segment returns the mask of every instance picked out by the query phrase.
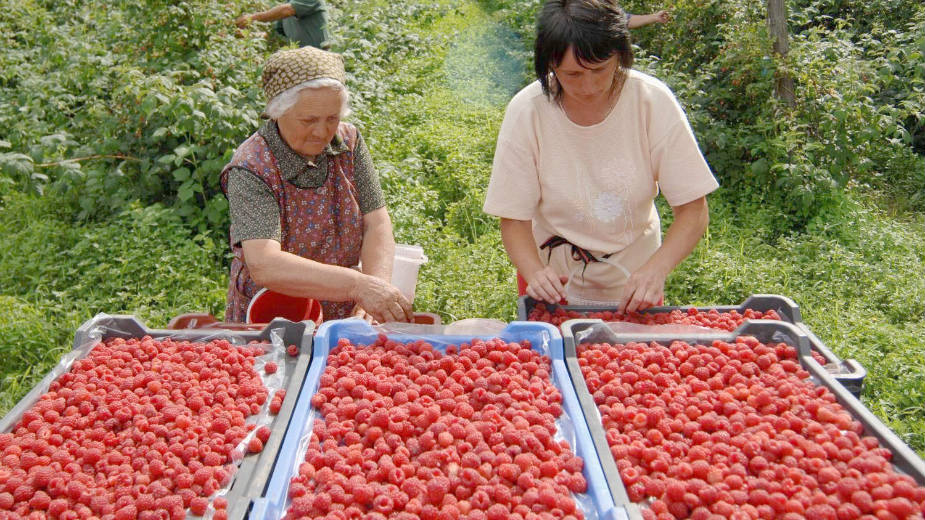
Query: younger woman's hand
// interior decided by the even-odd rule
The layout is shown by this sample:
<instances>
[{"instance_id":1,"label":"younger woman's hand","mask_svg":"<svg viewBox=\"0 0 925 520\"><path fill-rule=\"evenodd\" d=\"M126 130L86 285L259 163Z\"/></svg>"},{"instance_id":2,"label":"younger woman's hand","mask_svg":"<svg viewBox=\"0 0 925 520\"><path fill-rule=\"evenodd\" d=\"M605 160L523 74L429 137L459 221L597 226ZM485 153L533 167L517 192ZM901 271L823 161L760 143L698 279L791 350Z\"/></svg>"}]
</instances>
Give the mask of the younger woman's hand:
<instances>
[{"instance_id":1,"label":"younger woman's hand","mask_svg":"<svg viewBox=\"0 0 925 520\"><path fill-rule=\"evenodd\" d=\"M568 281L568 277L559 276L551 267L545 266L544 268L526 276L525 279L527 283L526 293L531 297L537 300L555 304L566 298L565 288L564 284Z\"/></svg>"},{"instance_id":2,"label":"younger woman's hand","mask_svg":"<svg viewBox=\"0 0 925 520\"><path fill-rule=\"evenodd\" d=\"M660 273L655 270L647 270L644 267L630 276L622 291L620 300L621 304L621 312L626 313L642 310L662 304L664 297L664 284L667 276Z\"/></svg>"}]
</instances>

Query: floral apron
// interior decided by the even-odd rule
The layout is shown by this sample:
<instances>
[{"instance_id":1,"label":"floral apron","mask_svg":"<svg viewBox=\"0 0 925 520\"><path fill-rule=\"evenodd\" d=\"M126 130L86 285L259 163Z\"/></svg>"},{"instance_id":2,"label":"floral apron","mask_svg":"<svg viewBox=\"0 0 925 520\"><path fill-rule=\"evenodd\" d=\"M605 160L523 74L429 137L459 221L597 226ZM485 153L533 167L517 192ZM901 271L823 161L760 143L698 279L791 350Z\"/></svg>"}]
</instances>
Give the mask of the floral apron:
<instances>
[{"instance_id":1,"label":"floral apron","mask_svg":"<svg viewBox=\"0 0 925 520\"><path fill-rule=\"evenodd\" d=\"M262 136L256 132L239 147L221 175L222 190L226 193L228 172L231 167L243 167L254 173L272 190L279 206L281 222L281 250L322 263L352 268L359 264L362 240L363 222L354 184L353 143L347 142L349 151L328 157L328 174L324 183L316 188L299 188L282 179L277 162ZM234 255L231 266L225 317L226 322L245 322L247 308L254 294L262 288L251 279L240 245L230 244ZM324 319L338 319L348 317L356 303L321 301Z\"/></svg>"}]
</instances>

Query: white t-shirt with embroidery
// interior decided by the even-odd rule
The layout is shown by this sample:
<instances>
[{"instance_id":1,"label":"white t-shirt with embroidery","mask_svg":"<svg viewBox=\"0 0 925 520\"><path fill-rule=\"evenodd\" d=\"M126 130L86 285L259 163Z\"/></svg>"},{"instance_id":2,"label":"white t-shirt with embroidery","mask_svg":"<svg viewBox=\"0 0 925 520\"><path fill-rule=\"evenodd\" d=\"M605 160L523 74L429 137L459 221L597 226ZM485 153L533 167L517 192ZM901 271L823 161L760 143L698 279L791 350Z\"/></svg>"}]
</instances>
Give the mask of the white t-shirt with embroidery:
<instances>
[{"instance_id":1,"label":"white t-shirt with embroidery","mask_svg":"<svg viewBox=\"0 0 925 520\"><path fill-rule=\"evenodd\" d=\"M670 89L661 80L631 69L615 106L601 123L582 127L569 120L563 109L543 94L539 82L534 82L519 92L509 103L498 137L491 176L483 208L486 213L505 218L533 221L537 245L553 235L558 235L581 247L592 251L613 252L623 250L660 221L653 201L660 191L671 206L682 205L714 191L718 185L698 146L683 110Z\"/></svg>"}]
</instances>

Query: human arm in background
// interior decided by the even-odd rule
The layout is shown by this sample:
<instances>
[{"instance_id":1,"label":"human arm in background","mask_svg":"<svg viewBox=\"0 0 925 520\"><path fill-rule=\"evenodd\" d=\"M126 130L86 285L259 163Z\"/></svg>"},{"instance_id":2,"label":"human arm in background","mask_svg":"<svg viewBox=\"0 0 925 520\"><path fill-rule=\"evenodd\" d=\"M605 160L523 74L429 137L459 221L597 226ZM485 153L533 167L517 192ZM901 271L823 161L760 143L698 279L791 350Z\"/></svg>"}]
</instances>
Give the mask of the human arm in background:
<instances>
[{"instance_id":1,"label":"human arm in background","mask_svg":"<svg viewBox=\"0 0 925 520\"><path fill-rule=\"evenodd\" d=\"M282 250L279 242L270 238L241 241L246 264L255 283L274 291L293 296L306 296L321 300L342 301L354 301L378 321L409 321L411 316L411 304L399 291L386 280L360 272L350 268L316 262Z\"/></svg>"},{"instance_id":2,"label":"human arm in background","mask_svg":"<svg viewBox=\"0 0 925 520\"><path fill-rule=\"evenodd\" d=\"M661 10L654 13L641 15L633 14L632 15L628 14L627 27L631 29L637 28L656 23L666 23L671 20L671 14L666 10Z\"/></svg>"},{"instance_id":3,"label":"human arm in background","mask_svg":"<svg viewBox=\"0 0 925 520\"><path fill-rule=\"evenodd\" d=\"M632 274L625 285L620 298L623 313L646 309L659 304L663 301L665 280L670 272L693 251L706 230L709 222L709 214L706 197L702 196L690 202L672 207L674 220L668 229L662 244L643 266Z\"/></svg>"},{"instance_id":4,"label":"human arm in background","mask_svg":"<svg viewBox=\"0 0 925 520\"><path fill-rule=\"evenodd\" d=\"M287 3L278 5L268 10L254 13L244 14L235 19L235 24L239 27L244 28L253 21L266 22L270 22L297 15L295 9L291 4Z\"/></svg>"},{"instance_id":5,"label":"human arm in background","mask_svg":"<svg viewBox=\"0 0 925 520\"><path fill-rule=\"evenodd\" d=\"M527 283L526 294L533 298L551 303L557 303L566 296L564 283L568 279L559 275L550 267L544 264L539 257L534 240L531 221L501 218L500 226L503 243L510 259Z\"/></svg>"}]
</instances>

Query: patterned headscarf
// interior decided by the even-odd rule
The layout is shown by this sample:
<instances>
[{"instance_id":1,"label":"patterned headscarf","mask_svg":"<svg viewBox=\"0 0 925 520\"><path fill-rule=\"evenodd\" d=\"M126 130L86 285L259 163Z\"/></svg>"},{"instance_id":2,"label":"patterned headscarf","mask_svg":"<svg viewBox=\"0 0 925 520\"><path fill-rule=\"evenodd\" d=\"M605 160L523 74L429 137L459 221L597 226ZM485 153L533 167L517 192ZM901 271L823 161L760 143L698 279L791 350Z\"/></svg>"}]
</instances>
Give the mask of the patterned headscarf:
<instances>
[{"instance_id":1,"label":"patterned headscarf","mask_svg":"<svg viewBox=\"0 0 925 520\"><path fill-rule=\"evenodd\" d=\"M296 49L282 50L275 53L269 57L264 67L262 78L263 87L267 101L272 100L275 96L288 89L310 80L322 78L330 78L346 84L346 78L343 59L340 54L333 53L309 46Z\"/></svg>"}]
</instances>

